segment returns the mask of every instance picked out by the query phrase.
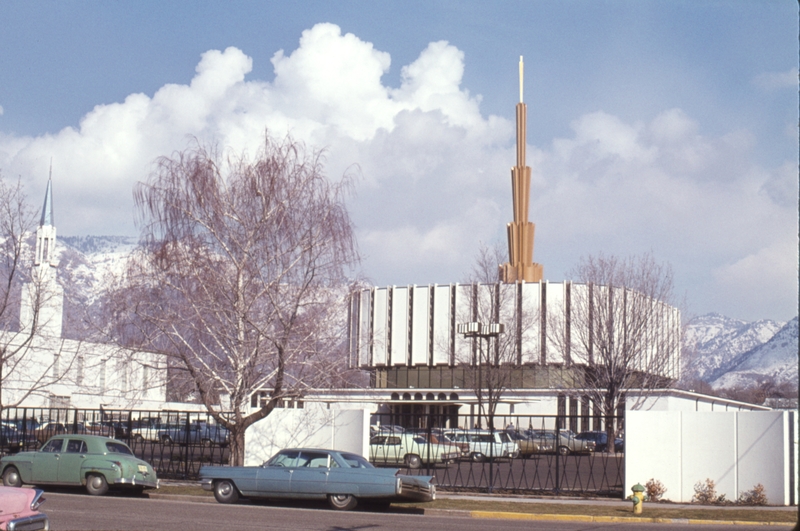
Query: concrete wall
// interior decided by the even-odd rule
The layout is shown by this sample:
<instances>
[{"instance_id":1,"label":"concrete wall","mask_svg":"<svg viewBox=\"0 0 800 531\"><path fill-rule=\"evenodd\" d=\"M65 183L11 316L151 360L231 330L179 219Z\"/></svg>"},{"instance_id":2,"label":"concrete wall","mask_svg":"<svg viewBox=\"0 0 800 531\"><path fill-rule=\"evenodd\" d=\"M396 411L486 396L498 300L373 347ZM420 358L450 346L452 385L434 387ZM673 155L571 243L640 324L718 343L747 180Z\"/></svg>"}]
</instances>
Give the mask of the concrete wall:
<instances>
[{"instance_id":1,"label":"concrete wall","mask_svg":"<svg viewBox=\"0 0 800 531\"><path fill-rule=\"evenodd\" d=\"M276 409L267 417L249 427L245 435L245 466L258 466L283 448L300 447L314 447L349 451L367 457L369 450L369 411L362 409L327 409L324 404L309 403L304 409Z\"/></svg>"},{"instance_id":2,"label":"concrete wall","mask_svg":"<svg viewBox=\"0 0 800 531\"><path fill-rule=\"evenodd\" d=\"M797 442L796 417L787 411L693 411L628 411L626 415L625 468L625 493L629 494L632 486L637 483L645 484L650 478L658 480L668 489L664 498L676 502L691 502L695 493L694 486L709 479L714 481L717 494L733 501L759 483L763 485L770 504L788 505L797 503L797 463L791 465Z\"/></svg>"}]
</instances>

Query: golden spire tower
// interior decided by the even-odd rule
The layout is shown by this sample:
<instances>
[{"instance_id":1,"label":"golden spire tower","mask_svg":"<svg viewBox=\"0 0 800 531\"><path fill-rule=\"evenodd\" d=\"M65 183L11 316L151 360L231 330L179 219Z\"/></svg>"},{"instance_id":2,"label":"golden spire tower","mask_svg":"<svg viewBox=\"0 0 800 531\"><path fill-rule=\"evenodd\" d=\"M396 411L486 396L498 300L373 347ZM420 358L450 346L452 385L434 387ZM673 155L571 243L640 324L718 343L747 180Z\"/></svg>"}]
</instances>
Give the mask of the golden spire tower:
<instances>
[{"instance_id":1,"label":"golden spire tower","mask_svg":"<svg viewBox=\"0 0 800 531\"><path fill-rule=\"evenodd\" d=\"M503 282L509 283L521 281L530 282L541 282L543 275L543 265L533 262L533 254L535 225L528 220L531 174L531 168L526 165L526 135L527 107L523 100L523 73L524 65L522 56L520 56L519 68L520 100L516 107L516 166L511 169L514 221L507 224L507 230L509 253L509 262L500 266L500 277Z\"/></svg>"}]
</instances>

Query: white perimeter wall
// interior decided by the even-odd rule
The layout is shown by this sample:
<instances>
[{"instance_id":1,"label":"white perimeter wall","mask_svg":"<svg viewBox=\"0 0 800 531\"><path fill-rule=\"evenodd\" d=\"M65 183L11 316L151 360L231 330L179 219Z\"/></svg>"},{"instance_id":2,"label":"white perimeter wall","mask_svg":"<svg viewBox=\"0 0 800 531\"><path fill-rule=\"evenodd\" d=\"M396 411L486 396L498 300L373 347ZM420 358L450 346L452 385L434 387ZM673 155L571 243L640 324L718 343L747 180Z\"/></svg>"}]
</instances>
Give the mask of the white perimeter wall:
<instances>
[{"instance_id":1,"label":"white perimeter wall","mask_svg":"<svg viewBox=\"0 0 800 531\"><path fill-rule=\"evenodd\" d=\"M734 502L741 493L752 489L757 483L763 485L770 504L789 505L792 500L790 493L792 473L797 479L797 464L790 470L791 456L796 455L797 435L796 416L794 422L794 441L790 441L791 415L785 411L739 411L735 412L673 411L627 411L625 425L625 493L630 495L632 486L638 483L644 484L651 478L658 480L667 488L664 498L676 502L691 502L696 484L710 479L714 481L717 493ZM793 502L797 504L797 483L795 479Z\"/></svg>"},{"instance_id":2,"label":"white perimeter wall","mask_svg":"<svg viewBox=\"0 0 800 531\"><path fill-rule=\"evenodd\" d=\"M276 409L268 416L252 425L245 432L245 466L258 466L284 448L301 447L322 448L353 452L368 458L369 445L369 411L365 409L329 409L323 404L307 403L305 409Z\"/></svg>"}]
</instances>

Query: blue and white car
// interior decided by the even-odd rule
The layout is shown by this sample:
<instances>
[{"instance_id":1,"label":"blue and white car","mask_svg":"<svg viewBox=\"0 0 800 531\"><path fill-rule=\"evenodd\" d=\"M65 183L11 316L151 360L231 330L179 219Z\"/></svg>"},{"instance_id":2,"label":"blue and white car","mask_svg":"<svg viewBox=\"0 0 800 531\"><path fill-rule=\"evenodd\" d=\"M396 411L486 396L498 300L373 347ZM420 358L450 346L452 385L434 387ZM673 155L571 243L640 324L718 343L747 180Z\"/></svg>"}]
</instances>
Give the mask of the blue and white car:
<instances>
[{"instance_id":1,"label":"blue and white car","mask_svg":"<svg viewBox=\"0 0 800 531\"><path fill-rule=\"evenodd\" d=\"M242 497L251 498L327 500L332 508L338 510L351 510L361 501L386 504L396 501L433 501L437 492L430 476L412 476L400 474L398 469L376 468L360 455L342 451L308 448L283 449L260 466L231 467L225 466L205 466L200 468L199 474L202 487L212 492L219 503L235 503Z\"/></svg>"}]
</instances>

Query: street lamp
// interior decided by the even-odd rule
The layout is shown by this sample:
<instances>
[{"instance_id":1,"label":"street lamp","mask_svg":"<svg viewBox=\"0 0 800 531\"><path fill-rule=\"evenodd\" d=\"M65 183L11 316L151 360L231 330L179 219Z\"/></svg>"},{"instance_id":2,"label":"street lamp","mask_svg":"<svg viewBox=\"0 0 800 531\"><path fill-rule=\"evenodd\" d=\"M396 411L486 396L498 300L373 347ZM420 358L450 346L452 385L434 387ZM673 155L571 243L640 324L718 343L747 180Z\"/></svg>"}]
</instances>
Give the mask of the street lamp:
<instances>
[{"instance_id":1,"label":"street lamp","mask_svg":"<svg viewBox=\"0 0 800 531\"><path fill-rule=\"evenodd\" d=\"M490 351L490 339L504 333L505 324L499 323L484 323L474 322L463 323L457 326L458 333L464 335L465 338L479 338L478 375L477 395L479 409L478 418L478 427L480 428L482 423L481 418L483 412L482 401L482 391L483 387L482 370L482 361L483 351L481 346L480 339L485 339L487 343L487 358Z\"/></svg>"},{"instance_id":2,"label":"street lamp","mask_svg":"<svg viewBox=\"0 0 800 531\"><path fill-rule=\"evenodd\" d=\"M490 341L492 337L497 337L504 332L504 324L498 323L488 323L470 322L458 325L457 329L458 333L463 334L465 338L479 338L478 375L478 383L476 391L479 409L478 416L478 427L480 430L482 424L481 419L483 412L482 400L483 392L482 365L482 358L483 354L481 346L480 339L485 339L487 343L487 359L490 351ZM494 445L494 422L491 404L489 419L490 423L491 441L489 447L489 484L487 489L490 494L493 489Z\"/></svg>"}]
</instances>

